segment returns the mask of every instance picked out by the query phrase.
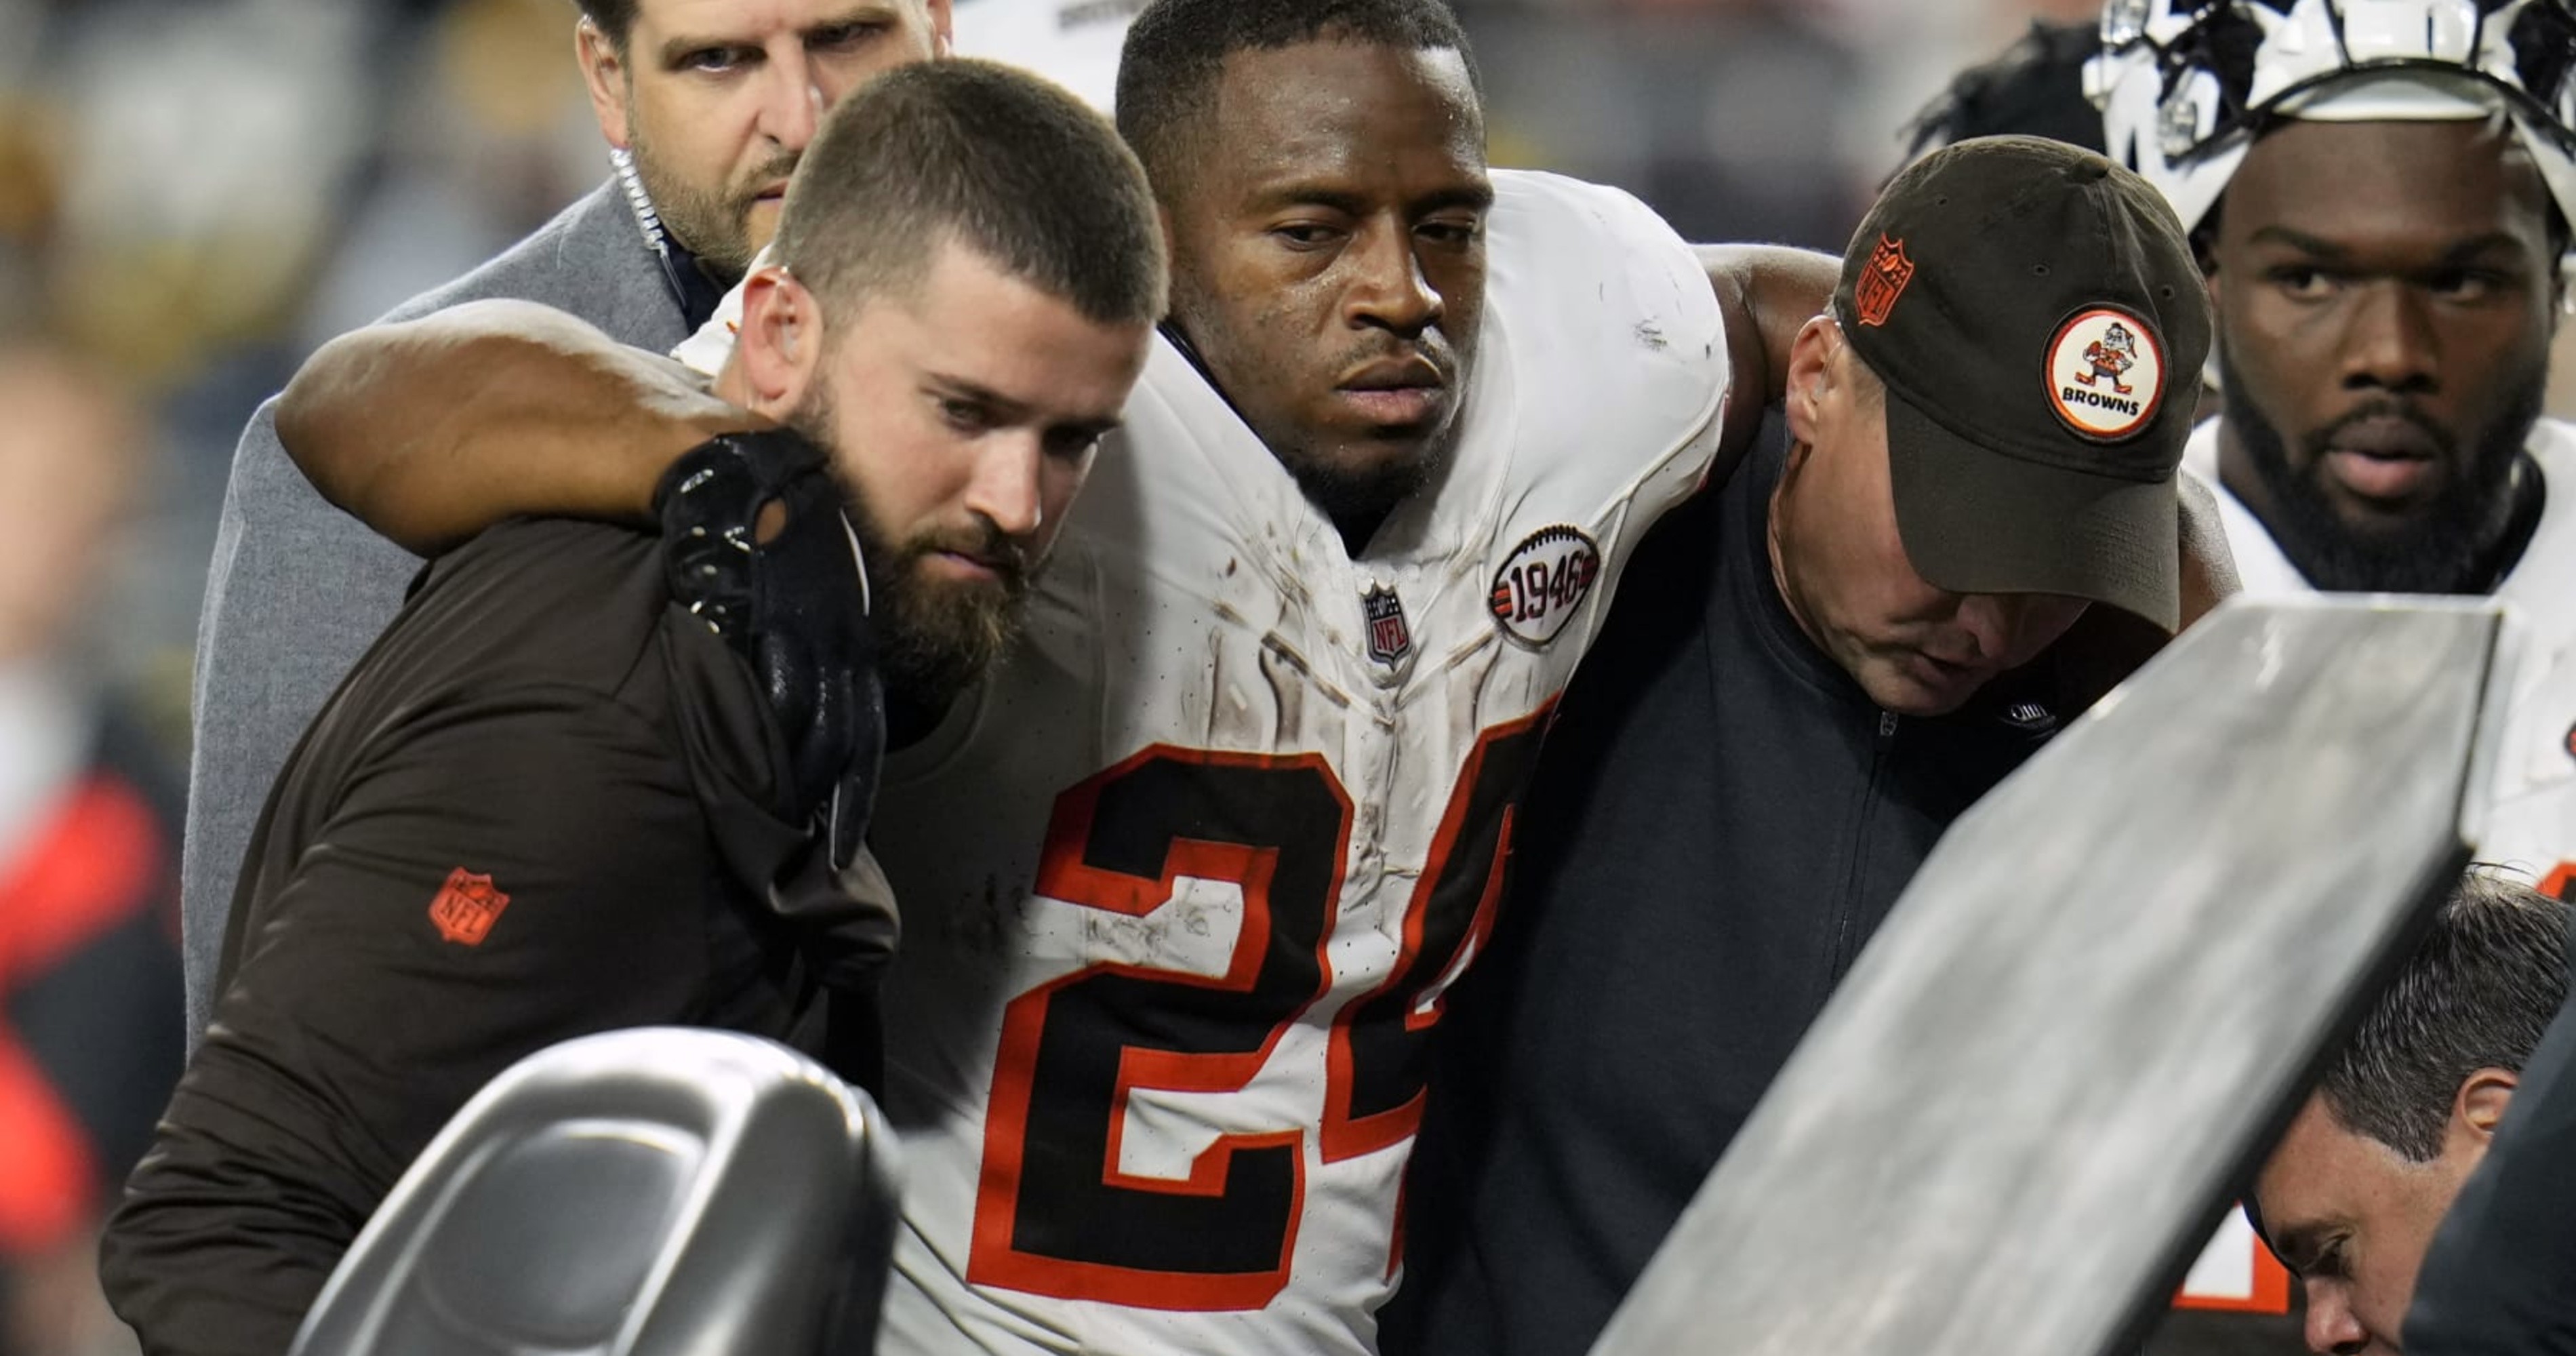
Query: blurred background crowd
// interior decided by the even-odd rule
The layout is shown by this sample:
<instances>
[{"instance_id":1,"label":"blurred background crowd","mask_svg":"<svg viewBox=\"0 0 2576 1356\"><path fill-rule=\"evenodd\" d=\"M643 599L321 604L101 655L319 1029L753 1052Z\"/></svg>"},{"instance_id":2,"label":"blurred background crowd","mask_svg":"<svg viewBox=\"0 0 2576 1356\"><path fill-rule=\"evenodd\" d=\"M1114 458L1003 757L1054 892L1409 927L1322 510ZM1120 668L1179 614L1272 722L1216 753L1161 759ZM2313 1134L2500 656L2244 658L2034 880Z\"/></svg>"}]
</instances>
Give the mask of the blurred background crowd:
<instances>
[{"instance_id":1,"label":"blurred background crowd","mask_svg":"<svg viewBox=\"0 0 2576 1356\"><path fill-rule=\"evenodd\" d=\"M137 699L174 757L184 755L186 675L208 553L233 446L247 415L317 343L486 258L601 181L607 162L572 60L570 0L0 0L0 330L39 337L101 367L129 402L140 461L128 522L95 583L106 591L83 638L103 672ZM1782 241L1838 250L1876 184L1901 158L1900 127L1958 68L2000 50L2031 17L2084 18L2085 0L1460 0L1488 78L1496 163L1556 169L1635 190L1692 239ZM41 494L0 510L42 515Z\"/></svg>"},{"instance_id":2,"label":"blurred background crowd","mask_svg":"<svg viewBox=\"0 0 2576 1356\"><path fill-rule=\"evenodd\" d=\"M128 1341L103 1313L85 1307L95 1214L136 1143L96 1128L151 1118L179 1067L173 788L186 764L188 673L204 577L234 446L246 418L316 344L485 259L603 179L608 164L573 61L571 0L0 0L0 1001L0 1355L84 1356ZM2083 19L2096 8L2083 0L1458 0L1486 73L1496 164L1555 169L1631 188L1694 240L1775 240L1838 251L1876 186L1903 158L1903 125L1962 67L2001 51L2034 18ZM128 1038L105 1020L120 987L167 1014ZM39 1102L15 1099L41 1061L60 1085L65 1059L86 1071Z\"/></svg>"}]
</instances>

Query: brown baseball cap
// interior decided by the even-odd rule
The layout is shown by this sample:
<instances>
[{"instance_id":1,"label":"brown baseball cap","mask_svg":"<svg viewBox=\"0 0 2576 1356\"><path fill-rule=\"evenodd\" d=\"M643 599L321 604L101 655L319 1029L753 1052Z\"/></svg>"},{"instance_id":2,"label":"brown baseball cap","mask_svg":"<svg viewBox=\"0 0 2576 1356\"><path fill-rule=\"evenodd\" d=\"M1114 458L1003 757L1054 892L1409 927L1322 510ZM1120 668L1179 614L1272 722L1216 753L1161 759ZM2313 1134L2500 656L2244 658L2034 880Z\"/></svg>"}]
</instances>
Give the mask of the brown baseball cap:
<instances>
[{"instance_id":1,"label":"brown baseball cap","mask_svg":"<svg viewBox=\"0 0 2576 1356\"><path fill-rule=\"evenodd\" d=\"M2176 478L2212 331L2200 272L2179 220L2152 184L2094 152L2040 138L2005 136L1966 140L1927 155L1897 175L1864 220L1847 252L1833 310L1849 344L1886 387L1886 425L1896 517L1907 556L1924 580L1953 593L2059 593L2116 606L2172 631L2180 615Z\"/></svg>"}]
</instances>

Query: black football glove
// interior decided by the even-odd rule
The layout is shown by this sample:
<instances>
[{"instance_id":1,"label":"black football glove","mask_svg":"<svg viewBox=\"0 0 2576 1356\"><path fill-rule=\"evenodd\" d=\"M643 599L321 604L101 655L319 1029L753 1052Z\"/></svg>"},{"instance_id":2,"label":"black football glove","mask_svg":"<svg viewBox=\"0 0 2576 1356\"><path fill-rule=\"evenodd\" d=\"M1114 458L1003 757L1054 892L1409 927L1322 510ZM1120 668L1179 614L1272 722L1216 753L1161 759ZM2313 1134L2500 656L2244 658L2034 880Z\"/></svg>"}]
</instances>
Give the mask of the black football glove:
<instances>
[{"instance_id":1,"label":"black football glove","mask_svg":"<svg viewBox=\"0 0 2576 1356\"><path fill-rule=\"evenodd\" d=\"M868 581L824 452L790 431L772 430L719 435L678 458L657 486L654 505L665 536L664 570L672 598L710 625L753 668L787 748L790 803L797 814L816 813L835 870L847 866L865 830L884 741L883 700L867 606ZM785 521L766 542L759 539L760 516L773 503L784 509Z\"/></svg>"}]
</instances>

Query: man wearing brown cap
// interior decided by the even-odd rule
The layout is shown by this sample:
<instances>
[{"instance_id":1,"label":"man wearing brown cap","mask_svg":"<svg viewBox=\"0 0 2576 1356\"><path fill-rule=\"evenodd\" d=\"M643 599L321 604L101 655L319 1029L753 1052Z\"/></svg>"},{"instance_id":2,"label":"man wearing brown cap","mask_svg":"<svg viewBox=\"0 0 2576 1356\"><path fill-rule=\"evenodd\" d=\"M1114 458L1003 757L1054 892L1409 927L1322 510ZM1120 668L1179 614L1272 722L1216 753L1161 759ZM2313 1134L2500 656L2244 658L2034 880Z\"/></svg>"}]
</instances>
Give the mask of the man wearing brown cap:
<instances>
[{"instance_id":1,"label":"man wearing brown cap","mask_svg":"<svg viewBox=\"0 0 2576 1356\"><path fill-rule=\"evenodd\" d=\"M1830 313L1807 321L1790 355L1786 451L1752 456L1727 483L1669 517L1641 549L1594 654L1567 695L1521 825L1517 880L1486 959L1452 995L1443 1065L1409 1186L1406 1291L1385 1318L1386 1352L1575 1355L1593 1339L1945 826L2078 708L2068 633L2131 619L2167 632L2208 604L2180 582L2177 472L2211 325L2180 223L2151 186L2093 153L2031 138L1987 138L1936 151L1894 181L1853 238Z\"/></svg>"}]
</instances>

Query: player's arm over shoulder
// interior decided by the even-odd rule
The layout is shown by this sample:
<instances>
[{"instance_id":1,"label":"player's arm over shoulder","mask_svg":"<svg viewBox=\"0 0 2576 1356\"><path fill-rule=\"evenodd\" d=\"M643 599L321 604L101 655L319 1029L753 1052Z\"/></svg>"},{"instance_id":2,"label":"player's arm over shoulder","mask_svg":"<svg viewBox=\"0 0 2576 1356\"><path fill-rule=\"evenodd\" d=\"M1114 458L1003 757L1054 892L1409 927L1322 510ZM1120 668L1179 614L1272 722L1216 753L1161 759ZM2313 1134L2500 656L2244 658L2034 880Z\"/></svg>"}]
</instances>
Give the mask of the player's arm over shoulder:
<instances>
[{"instance_id":1,"label":"player's arm over shoulder","mask_svg":"<svg viewBox=\"0 0 2576 1356\"><path fill-rule=\"evenodd\" d=\"M1765 409L1785 397L1790 350L1800 329L1810 319L1826 311L1839 276L1840 261L1820 252L1775 245L1724 244L1693 246L1718 299L1725 325L1734 392L1760 394L1760 400L1738 398L1729 402L1712 482L1722 481L1751 442Z\"/></svg>"},{"instance_id":2,"label":"player's arm over shoulder","mask_svg":"<svg viewBox=\"0 0 2576 1356\"><path fill-rule=\"evenodd\" d=\"M492 299L343 334L308 359L279 400L276 426L283 447L326 499L409 550L435 554L508 515L551 514L649 524L654 487L671 459L715 434L758 427L766 422L712 395L702 378L668 358L622 345L576 317L534 303Z\"/></svg>"}]
</instances>

